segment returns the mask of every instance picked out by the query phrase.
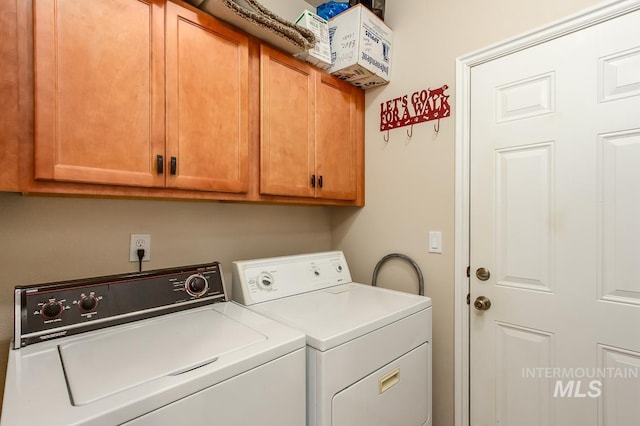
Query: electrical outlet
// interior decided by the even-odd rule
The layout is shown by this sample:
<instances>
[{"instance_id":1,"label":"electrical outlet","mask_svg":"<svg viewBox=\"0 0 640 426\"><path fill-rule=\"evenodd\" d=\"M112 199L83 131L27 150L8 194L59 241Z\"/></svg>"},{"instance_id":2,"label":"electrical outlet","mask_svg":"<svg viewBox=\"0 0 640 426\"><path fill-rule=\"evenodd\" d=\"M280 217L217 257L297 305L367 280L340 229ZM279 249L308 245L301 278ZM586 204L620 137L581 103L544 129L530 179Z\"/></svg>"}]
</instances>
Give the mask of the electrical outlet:
<instances>
[{"instance_id":1,"label":"electrical outlet","mask_svg":"<svg viewBox=\"0 0 640 426\"><path fill-rule=\"evenodd\" d=\"M150 243L150 234L130 234L130 262L138 262L137 249L144 249L145 253L142 261L150 261L150 252L151 248Z\"/></svg>"}]
</instances>

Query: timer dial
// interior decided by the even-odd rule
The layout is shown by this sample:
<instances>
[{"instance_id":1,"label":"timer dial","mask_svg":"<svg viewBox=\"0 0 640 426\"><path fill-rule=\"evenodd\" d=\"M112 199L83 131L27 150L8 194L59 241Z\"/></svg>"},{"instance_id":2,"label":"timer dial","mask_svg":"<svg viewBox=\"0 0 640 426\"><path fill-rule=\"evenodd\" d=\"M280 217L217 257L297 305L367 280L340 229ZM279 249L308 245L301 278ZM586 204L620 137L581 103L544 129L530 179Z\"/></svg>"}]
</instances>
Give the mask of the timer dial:
<instances>
[{"instance_id":1,"label":"timer dial","mask_svg":"<svg viewBox=\"0 0 640 426\"><path fill-rule=\"evenodd\" d=\"M83 296L78 303L78 308L79 306L80 311L84 313L92 311L96 308L98 303L98 299L93 295L89 295L87 296Z\"/></svg>"},{"instance_id":2,"label":"timer dial","mask_svg":"<svg viewBox=\"0 0 640 426\"><path fill-rule=\"evenodd\" d=\"M273 289L274 281L274 279L272 275L268 272L265 271L261 273L260 274L257 281L260 288L269 291Z\"/></svg>"},{"instance_id":3,"label":"timer dial","mask_svg":"<svg viewBox=\"0 0 640 426\"><path fill-rule=\"evenodd\" d=\"M205 277L201 274L195 274L188 277L185 282L185 289L187 293L194 297L200 297L206 294L208 288L208 282Z\"/></svg>"},{"instance_id":4,"label":"timer dial","mask_svg":"<svg viewBox=\"0 0 640 426\"><path fill-rule=\"evenodd\" d=\"M63 304L57 301L53 300L46 303L42 306L41 313L42 317L49 320L59 318L62 313L64 309Z\"/></svg>"}]
</instances>

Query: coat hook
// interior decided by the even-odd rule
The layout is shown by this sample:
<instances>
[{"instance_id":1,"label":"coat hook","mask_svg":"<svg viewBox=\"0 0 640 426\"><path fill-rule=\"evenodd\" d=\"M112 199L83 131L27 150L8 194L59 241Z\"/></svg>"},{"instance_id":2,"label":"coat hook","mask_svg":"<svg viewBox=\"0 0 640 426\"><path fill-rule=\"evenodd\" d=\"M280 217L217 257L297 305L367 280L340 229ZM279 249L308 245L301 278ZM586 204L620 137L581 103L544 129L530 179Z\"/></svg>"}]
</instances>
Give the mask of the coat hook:
<instances>
[{"instance_id":1,"label":"coat hook","mask_svg":"<svg viewBox=\"0 0 640 426\"><path fill-rule=\"evenodd\" d=\"M385 143L388 143L389 141L389 130L387 130L386 134L383 134L383 139Z\"/></svg>"},{"instance_id":2,"label":"coat hook","mask_svg":"<svg viewBox=\"0 0 640 426\"><path fill-rule=\"evenodd\" d=\"M407 135L410 139L412 137L413 131L413 123L410 128L410 132L408 129L407 131Z\"/></svg>"},{"instance_id":3,"label":"coat hook","mask_svg":"<svg viewBox=\"0 0 640 426\"><path fill-rule=\"evenodd\" d=\"M439 133L439 129L440 119L438 119L436 124L434 124L434 131L437 133Z\"/></svg>"}]
</instances>

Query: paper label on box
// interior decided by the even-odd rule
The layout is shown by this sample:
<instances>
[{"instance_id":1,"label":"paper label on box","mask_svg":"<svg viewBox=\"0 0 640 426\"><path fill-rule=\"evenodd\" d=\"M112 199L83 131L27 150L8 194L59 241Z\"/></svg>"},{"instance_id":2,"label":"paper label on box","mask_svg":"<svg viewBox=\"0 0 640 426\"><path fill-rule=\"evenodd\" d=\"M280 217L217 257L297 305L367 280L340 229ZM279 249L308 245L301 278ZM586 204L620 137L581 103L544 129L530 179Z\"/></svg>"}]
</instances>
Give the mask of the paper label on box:
<instances>
[{"instance_id":1,"label":"paper label on box","mask_svg":"<svg viewBox=\"0 0 640 426\"><path fill-rule=\"evenodd\" d=\"M309 11L305 10L300 16L296 22L296 24L308 29L312 31L316 39L315 47L306 52L296 55L300 59L305 60L323 69L327 69L331 64L331 54L329 40L328 21Z\"/></svg>"},{"instance_id":2,"label":"paper label on box","mask_svg":"<svg viewBox=\"0 0 640 426\"><path fill-rule=\"evenodd\" d=\"M385 76L389 76L389 59L390 45L372 28L363 23L364 34L363 41L363 45L360 58L363 62L367 63L378 70Z\"/></svg>"}]
</instances>

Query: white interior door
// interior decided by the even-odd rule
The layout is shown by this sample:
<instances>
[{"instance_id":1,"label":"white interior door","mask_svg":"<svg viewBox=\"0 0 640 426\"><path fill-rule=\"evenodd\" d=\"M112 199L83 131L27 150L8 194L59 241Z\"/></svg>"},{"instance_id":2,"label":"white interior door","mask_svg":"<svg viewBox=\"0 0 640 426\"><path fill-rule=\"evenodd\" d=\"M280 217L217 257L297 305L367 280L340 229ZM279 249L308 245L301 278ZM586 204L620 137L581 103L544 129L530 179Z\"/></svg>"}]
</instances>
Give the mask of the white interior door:
<instances>
[{"instance_id":1,"label":"white interior door","mask_svg":"<svg viewBox=\"0 0 640 426\"><path fill-rule=\"evenodd\" d=\"M549 426L640 425L640 138L640 11L636 11L471 68L470 181L470 425ZM491 301L490 310L475 310L473 302L482 295ZM478 268L486 268L491 274L484 282L475 275Z\"/></svg>"}]
</instances>

